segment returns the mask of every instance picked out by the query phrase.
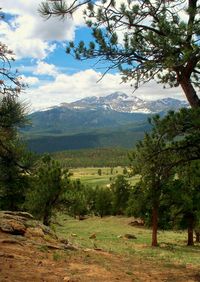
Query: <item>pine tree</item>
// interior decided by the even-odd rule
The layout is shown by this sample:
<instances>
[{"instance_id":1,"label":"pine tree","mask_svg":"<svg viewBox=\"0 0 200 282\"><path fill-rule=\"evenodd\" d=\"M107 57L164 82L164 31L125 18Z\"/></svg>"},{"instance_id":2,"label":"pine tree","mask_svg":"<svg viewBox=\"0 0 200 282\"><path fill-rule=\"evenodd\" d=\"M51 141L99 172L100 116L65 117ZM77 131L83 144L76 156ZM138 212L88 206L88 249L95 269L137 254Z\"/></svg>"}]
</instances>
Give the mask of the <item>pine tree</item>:
<instances>
[{"instance_id":1,"label":"pine tree","mask_svg":"<svg viewBox=\"0 0 200 282\"><path fill-rule=\"evenodd\" d=\"M134 152L130 155L130 159L132 163L132 170L134 174L140 174L141 176L140 182L137 185L132 196L135 196L136 199L132 198L132 206L137 200L137 204L133 209L133 211L137 217L145 209L147 212L151 211L152 233L152 246L158 246L157 236L159 216L159 211L161 199L166 192L167 183L170 177L173 177L173 173L171 171L168 167L168 163L171 162L172 157L169 153L165 153L164 149L168 146L162 139L159 135L150 134L146 134L143 140L138 143Z\"/></svg>"},{"instance_id":2,"label":"pine tree","mask_svg":"<svg viewBox=\"0 0 200 282\"><path fill-rule=\"evenodd\" d=\"M65 203L65 195L70 185L69 177L71 175L67 169L63 169L58 161L52 160L50 156L47 155L42 158L41 162L36 171L33 179L32 188L27 196L26 203L26 208L38 218L42 220L45 225L50 225L53 213L60 208L63 203Z\"/></svg>"},{"instance_id":3,"label":"pine tree","mask_svg":"<svg viewBox=\"0 0 200 282\"><path fill-rule=\"evenodd\" d=\"M58 16L62 17L69 16L78 8L83 5L88 4L85 10L85 16L87 25L91 29L94 40L88 44L82 41L76 46L72 41L67 48L67 53L73 52L77 59L84 59L97 58L101 61L106 61L110 62L109 70L117 67L123 75L123 81L133 81L135 88L138 88L141 84L153 79L160 83L174 87L180 86L191 106L196 107L200 107L200 100L197 94L197 90L199 86L200 62L200 55L199 36L200 24L198 16L200 5L197 0L169 1L153 1L149 0L143 1L123 1L123 3L111 0L104 0L96 2L88 0L84 1L76 0L69 6L65 0L58 1L54 0L42 2L39 8L40 13L45 17ZM186 20L182 17L182 13L186 15ZM123 41L118 37L123 35Z\"/></svg>"},{"instance_id":4,"label":"pine tree","mask_svg":"<svg viewBox=\"0 0 200 282\"><path fill-rule=\"evenodd\" d=\"M89 194L89 188L84 186L79 179L76 180L71 182L70 186L66 194L66 209L69 214L75 218L76 218L76 216L80 219L85 215L89 213L90 211L91 203L91 199Z\"/></svg>"},{"instance_id":5,"label":"pine tree","mask_svg":"<svg viewBox=\"0 0 200 282\"><path fill-rule=\"evenodd\" d=\"M199 185L200 181L200 161L192 161L178 168L176 174L176 178L174 182L174 186L172 183L171 197L173 214L175 217L178 213L180 227L187 228L188 232L187 245L190 246L194 245L194 232L195 228L199 229L198 228L200 217L200 189Z\"/></svg>"},{"instance_id":6,"label":"pine tree","mask_svg":"<svg viewBox=\"0 0 200 282\"><path fill-rule=\"evenodd\" d=\"M111 183L111 189L113 196L113 213L118 215L126 213L125 212L125 211L129 197L131 187L128 181L125 177L124 175L118 175L115 180Z\"/></svg>"},{"instance_id":7,"label":"pine tree","mask_svg":"<svg viewBox=\"0 0 200 282\"><path fill-rule=\"evenodd\" d=\"M96 190L95 205L94 209L95 213L96 214L100 216L101 218L104 216L112 214L112 205L113 195L111 190L107 188L97 188Z\"/></svg>"},{"instance_id":8,"label":"pine tree","mask_svg":"<svg viewBox=\"0 0 200 282\"><path fill-rule=\"evenodd\" d=\"M30 153L26 149L19 137L18 132L19 127L23 126L26 122L25 109L23 105L17 101L13 95L8 94L4 96L0 103L0 209L16 210L22 208L22 205L25 199L25 193L28 188L29 184L29 175L30 169L32 165L33 159Z\"/></svg>"},{"instance_id":9,"label":"pine tree","mask_svg":"<svg viewBox=\"0 0 200 282\"><path fill-rule=\"evenodd\" d=\"M195 161L200 160L200 135L199 114L200 109L183 109L176 113L171 112L162 119L158 116L156 116L152 119L150 121L153 127L151 134L146 134L143 140L138 143L135 150L130 157L132 163L131 168L133 172L141 175L141 180L137 187L135 196L139 204L136 205L136 212L138 209L137 205L139 205L139 211L144 209L143 208L146 202L147 206L147 210L149 211L149 204L152 209L152 225L153 229L152 236L152 244L153 246L157 245L157 233L159 216L159 211L161 207L161 201L166 198L171 198L172 202L168 201L169 207L178 201L177 200L181 198L179 193L177 193L178 186L173 189L169 189L177 175L178 171L182 171L184 181L188 182L191 177L197 179L197 172L189 170L187 175L186 173L185 165L190 165ZM195 196L198 200L198 188L190 183L191 190L186 188L179 191L182 191L183 199L188 199L188 208L191 201L193 205L194 203L191 197L192 188ZM191 218L190 223L190 230L194 228L194 223L191 223L194 215L189 208L187 219ZM185 184L184 187L188 187L189 184ZM189 245L192 240L188 239Z\"/></svg>"}]
</instances>

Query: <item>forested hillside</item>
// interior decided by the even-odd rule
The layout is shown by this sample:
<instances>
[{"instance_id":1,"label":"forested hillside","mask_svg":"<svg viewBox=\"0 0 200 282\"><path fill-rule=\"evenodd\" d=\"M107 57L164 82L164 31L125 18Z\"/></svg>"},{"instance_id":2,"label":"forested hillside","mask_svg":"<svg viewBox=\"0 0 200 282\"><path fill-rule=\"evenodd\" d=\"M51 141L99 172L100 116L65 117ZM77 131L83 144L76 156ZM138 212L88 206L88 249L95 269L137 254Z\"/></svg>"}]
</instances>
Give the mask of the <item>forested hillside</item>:
<instances>
[{"instance_id":1,"label":"forested hillside","mask_svg":"<svg viewBox=\"0 0 200 282\"><path fill-rule=\"evenodd\" d=\"M61 162L64 167L110 167L123 166L127 166L129 163L128 155L129 151L128 149L120 148L94 148L96 149L74 150L65 151L54 153L53 152L53 157Z\"/></svg>"},{"instance_id":2,"label":"forested hillside","mask_svg":"<svg viewBox=\"0 0 200 282\"><path fill-rule=\"evenodd\" d=\"M75 134L40 134L24 136L30 150L38 153L51 152L55 152L67 150L75 150L92 148L119 147L130 148L134 147L137 141L143 139L144 133L150 131L150 124L149 126L146 121L145 123L120 127L116 129L109 128L90 131L83 131L79 133Z\"/></svg>"}]
</instances>

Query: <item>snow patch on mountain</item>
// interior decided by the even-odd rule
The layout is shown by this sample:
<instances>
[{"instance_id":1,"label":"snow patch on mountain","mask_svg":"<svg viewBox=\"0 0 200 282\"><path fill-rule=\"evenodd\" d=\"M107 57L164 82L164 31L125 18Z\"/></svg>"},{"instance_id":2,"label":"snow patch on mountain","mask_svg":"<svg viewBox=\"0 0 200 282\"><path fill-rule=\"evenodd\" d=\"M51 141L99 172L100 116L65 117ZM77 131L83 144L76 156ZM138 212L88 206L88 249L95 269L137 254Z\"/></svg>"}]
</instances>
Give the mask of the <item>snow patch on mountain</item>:
<instances>
[{"instance_id":1,"label":"snow patch on mountain","mask_svg":"<svg viewBox=\"0 0 200 282\"><path fill-rule=\"evenodd\" d=\"M114 110L118 112L135 113L158 113L163 111L176 110L182 107L188 107L188 105L185 101L181 101L176 99L168 98L152 101L148 101L144 100L132 95L128 95L122 92L115 92L106 96L100 97L88 97L74 102L67 105L71 108L84 107L88 109L91 107L101 108L109 110L109 109Z\"/></svg>"},{"instance_id":2,"label":"snow patch on mountain","mask_svg":"<svg viewBox=\"0 0 200 282\"><path fill-rule=\"evenodd\" d=\"M84 98L71 103L63 103L59 106L66 108L77 110L93 110L97 109L108 110L113 110L117 112L128 113L144 113L148 114L155 113L166 112L170 110L176 111L180 108L189 106L187 102L171 98L167 98L151 101L144 100L133 95L128 95L122 92L115 92L105 96L98 96L100 97L95 96Z\"/></svg>"}]
</instances>

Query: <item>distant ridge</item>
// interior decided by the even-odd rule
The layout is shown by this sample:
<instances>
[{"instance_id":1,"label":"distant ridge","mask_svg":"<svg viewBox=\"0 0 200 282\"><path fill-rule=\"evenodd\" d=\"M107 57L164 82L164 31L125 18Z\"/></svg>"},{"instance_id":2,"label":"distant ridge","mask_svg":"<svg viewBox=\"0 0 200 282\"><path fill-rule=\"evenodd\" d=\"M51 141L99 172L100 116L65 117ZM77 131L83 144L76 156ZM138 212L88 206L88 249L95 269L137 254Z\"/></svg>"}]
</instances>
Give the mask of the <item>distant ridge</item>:
<instances>
[{"instance_id":1,"label":"distant ridge","mask_svg":"<svg viewBox=\"0 0 200 282\"><path fill-rule=\"evenodd\" d=\"M187 102L171 98L167 98L151 101L144 100L132 95L128 95L122 92L115 92L109 95L101 97L97 97L95 96L89 97L70 103L62 103L60 107L66 107L72 109L80 109L78 110L100 108L114 110L118 112L135 113L154 113L165 112L171 110L176 110L182 107L186 107L188 106Z\"/></svg>"},{"instance_id":2,"label":"distant ridge","mask_svg":"<svg viewBox=\"0 0 200 282\"><path fill-rule=\"evenodd\" d=\"M189 107L186 102L175 99L169 98L153 101L146 101L134 96L130 96L121 92L116 92L104 97L89 97L70 103L63 103L59 106L56 106L49 109L32 113L29 117L32 123L30 126L25 127L22 131L24 137L28 142L30 148L35 151L42 152L76 149L116 146L126 147L130 147L143 137L145 132L150 130L150 126L147 121L148 118L156 113L163 115L170 110L177 110L182 107Z\"/></svg>"}]
</instances>

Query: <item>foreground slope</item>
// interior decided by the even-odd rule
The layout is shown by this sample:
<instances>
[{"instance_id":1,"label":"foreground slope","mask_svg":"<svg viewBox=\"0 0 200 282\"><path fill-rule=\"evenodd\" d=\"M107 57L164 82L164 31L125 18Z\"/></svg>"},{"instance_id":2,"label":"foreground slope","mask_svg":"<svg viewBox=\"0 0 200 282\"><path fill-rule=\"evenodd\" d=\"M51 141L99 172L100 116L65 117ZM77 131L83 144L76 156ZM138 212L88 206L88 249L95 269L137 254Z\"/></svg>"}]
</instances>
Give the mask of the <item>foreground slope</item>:
<instances>
[{"instance_id":1,"label":"foreground slope","mask_svg":"<svg viewBox=\"0 0 200 282\"><path fill-rule=\"evenodd\" d=\"M108 282L121 281L125 282L138 281L156 281L195 282L199 281L200 273L198 264L188 264L179 261L172 263L168 257L163 257L163 247L156 249L148 248L144 243L137 247L132 240L118 239L125 246L132 249L132 254L125 252L109 251L105 249L96 247L99 239L103 240L111 238L114 234L108 232L108 224L113 229L113 218L108 218L102 220L98 219L96 223L96 227L101 220L101 226L104 227L104 234L97 234L97 240L87 238L88 244L92 247L88 248L79 246L78 248L65 249L59 248L58 239L53 239L49 236L43 234L39 226L35 231L33 227L29 227L28 237L27 230L24 234L18 235L2 231L2 225L5 230L5 223L0 222L0 277L2 282L19 282L23 281L32 282L58 282L62 281L75 282ZM69 218L65 218L65 223L61 222L55 227L60 229L59 234L63 236L61 241L67 242L70 239L79 237L79 241L87 239L84 236L81 240L80 233L72 234L72 223ZM123 229L125 233L127 220L116 219L115 225ZM89 235L93 226L91 219L80 222L76 221L77 226L82 229L81 224L92 226L88 232ZM183 255L189 257L194 250L187 248ZM134 232L141 236L143 230L140 228L133 228ZM143 256L142 252L143 248L149 250L149 255ZM67 228L68 232L61 233L62 228ZM178 249L171 249L173 255ZM15 224L15 228L19 230L21 227ZM150 253L158 253L154 258ZM200 251L197 247L196 252Z\"/></svg>"}]
</instances>

